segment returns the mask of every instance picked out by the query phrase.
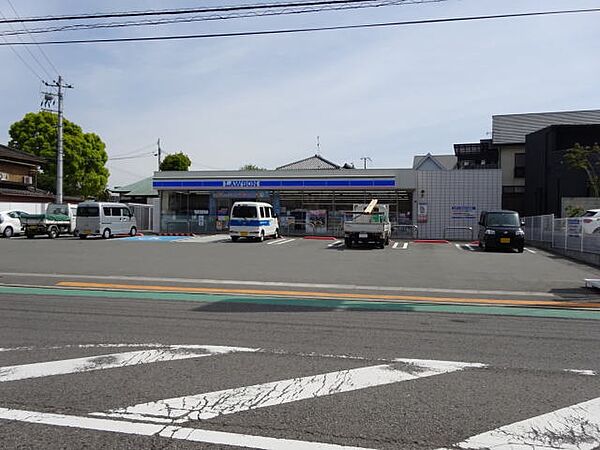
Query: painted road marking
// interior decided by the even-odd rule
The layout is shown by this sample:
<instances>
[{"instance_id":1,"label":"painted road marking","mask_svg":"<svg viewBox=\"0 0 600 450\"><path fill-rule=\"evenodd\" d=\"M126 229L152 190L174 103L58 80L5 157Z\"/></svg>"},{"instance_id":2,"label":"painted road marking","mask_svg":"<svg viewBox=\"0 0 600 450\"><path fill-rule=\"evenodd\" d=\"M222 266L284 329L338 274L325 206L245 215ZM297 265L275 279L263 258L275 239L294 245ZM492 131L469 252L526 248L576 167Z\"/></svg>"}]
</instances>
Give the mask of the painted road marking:
<instances>
[{"instance_id":1,"label":"painted road marking","mask_svg":"<svg viewBox=\"0 0 600 450\"><path fill-rule=\"evenodd\" d=\"M341 240L337 240L329 244L328 245L327 247L335 247L339 246L344 242Z\"/></svg>"},{"instance_id":2,"label":"painted road marking","mask_svg":"<svg viewBox=\"0 0 600 450\"><path fill-rule=\"evenodd\" d=\"M470 244L466 244L465 246L468 250L473 251L477 250Z\"/></svg>"},{"instance_id":3,"label":"painted road marking","mask_svg":"<svg viewBox=\"0 0 600 450\"><path fill-rule=\"evenodd\" d=\"M64 360L0 367L0 382L5 382L59 375L117 368L136 365L203 357L238 352L254 352L258 349L234 347L206 346L173 346L168 348L144 350L120 353L116 353Z\"/></svg>"},{"instance_id":4,"label":"painted road marking","mask_svg":"<svg viewBox=\"0 0 600 450\"><path fill-rule=\"evenodd\" d=\"M402 249L407 249L409 244L407 243L409 242L404 242L406 243L403 243Z\"/></svg>"},{"instance_id":5,"label":"painted road marking","mask_svg":"<svg viewBox=\"0 0 600 450\"><path fill-rule=\"evenodd\" d=\"M455 294L484 295L519 296L553 298L562 298L558 295L546 292L524 291L484 290L412 287L402 286L383 286L344 284L304 283L299 282L248 280L228 280L188 278L107 275L58 274L54 273L30 273L0 272L0 276L8 276L22 278L80 279L101 280L142 281L176 283L186 283L220 285L268 286L275 287L282 287L330 289L380 291L419 292Z\"/></svg>"},{"instance_id":6,"label":"painted road marking","mask_svg":"<svg viewBox=\"0 0 600 450\"><path fill-rule=\"evenodd\" d=\"M597 449L600 441L600 397L594 399L495 429L472 437L450 447L454 449L482 449L507 450L560 449L567 450L588 450Z\"/></svg>"},{"instance_id":7,"label":"painted road marking","mask_svg":"<svg viewBox=\"0 0 600 450\"><path fill-rule=\"evenodd\" d=\"M290 243L296 240L295 238L289 238L291 239L286 239L278 241L275 241L275 245L281 245Z\"/></svg>"},{"instance_id":8,"label":"painted road marking","mask_svg":"<svg viewBox=\"0 0 600 450\"><path fill-rule=\"evenodd\" d=\"M398 247L399 243L400 242L395 242L392 247L394 249L396 249Z\"/></svg>"},{"instance_id":9,"label":"painted road marking","mask_svg":"<svg viewBox=\"0 0 600 450\"><path fill-rule=\"evenodd\" d=\"M395 364L379 365L339 371L248 386L195 395L166 399L112 410L106 413L100 412L91 415L124 419L166 423L181 423L192 420L207 420L220 415L231 414L271 406L275 406L292 402L347 392L459 371L468 368L483 368L485 364L448 361L405 359L397 359Z\"/></svg>"},{"instance_id":10,"label":"painted road marking","mask_svg":"<svg viewBox=\"0 0 600 450\"><path fill-rule=\"evenodd\" d=\"M145 436L157 436L165 438L186 441L268 450L299 450L303 449L310 450L369 450L362 448L314 442L257 436L226 432L143 423L132 423L121 421L31 411L0 408L0 420L4 420L91 430Z\"/></svg>"},{"instance_id":11,"label":"painted road marking","mask_svg":"<svg viewBox=\"0 0 600 450\"><path fill-rule=\"evenodd\" d=\"M525 306L563 308L570 308L593 309L600 308L600 303L594 302L583 302L552 300L495 299L491 298L434 297L428 296L404 295L389 295L369 293L361 294L329 292L272 290L212 288L199 288L183 286L165 286L121 284L86 282L75 282L63 281L55 284L61 287L95 289L121 290L132 291L197 293L220 294L263 296L311 298L316 299L338 299L381 300L388 302L405 301L439 303L496 305Z\"/></svg>"},{"instance_id":12,"label":"painted road marking","mask_svg":"<svg viewBox=\"0 0 600 450\"><path fill-rule=\"evenodd\" d=\"M595 376L599 374L600 373L593 370L581 369L564 369L565 372L573 373L575 374L589 376Z\"/></svg>"},{"instance_id":13,"label":"painted road marking","mask_svg":"<svg viewBox=\"0 0 600 450\"><path fill-rule=\"evenodd\" d=\"M222 242L226 242L230 241L229 236L222 234L216 234L214 235L208 235L196 236L188 237L174 241L174 242L179 243L201 243Z\"/></svg>"},{"instance_id":14,"label":"painted road marking","mask_svg":"<svg viewBox=\"0 0 600 450\"><path fill-rule=\"evenodd\" d=\"M530 253L535 254L537 253L537 251L527 248L525 248L526 251Z\"/></svg>"}]
</instances>

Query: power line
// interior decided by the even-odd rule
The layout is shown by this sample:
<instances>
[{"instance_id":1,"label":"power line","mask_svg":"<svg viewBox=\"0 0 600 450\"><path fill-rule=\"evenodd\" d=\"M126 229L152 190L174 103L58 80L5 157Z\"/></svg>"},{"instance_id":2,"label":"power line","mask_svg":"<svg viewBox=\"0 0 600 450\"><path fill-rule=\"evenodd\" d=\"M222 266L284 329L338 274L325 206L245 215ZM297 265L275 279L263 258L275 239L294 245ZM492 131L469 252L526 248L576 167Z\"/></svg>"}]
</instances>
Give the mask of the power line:
<instances>
[{"instance_id":1,"label":"power line","mask_svg":"<svg viewBox=\"0 0 600 450\"><path fill-rule=\"evenodd\" d=\"M204 34L152 36L121 38L84 39L39 41L39 45L85 44L104 43L160 41L213 38L236 37L302 33L324 31L331 31L376 28L426 24L461 22L542 16L589 13L600 12L600 8L591 8L589 9L579 9L505 14L459 17L389 22L383 22L362 24L284 29ZM0 43L0 46L13 45L32 45L31 43L15 42Z\"/></svg>"},{"instance_id":2,"label":"power line","mask_svg":"<svg viewBox=\"0 0 600 450\"><path fill-rule=\"evenodd\" d=\"M25 45L25 49L27 52L47 76L50 80L53 76L46 70L45 66L41 64L37 57L36 57L28 47L31 43L26 42L19 36L16 37L20 40L19 41L18 45ZM0 16L5 17L3 13L0 10ZM37 75L37 72L35 72L37 77L41 79L41 76ZM14 30L13 26L9 24L9 27ZM24 59L19 56L19 57L24 63ZM5 43L9 42L4 38ZM6 45L1 43L0 43L0 45ZM29 67L29 64L25 64ZM12 44L7 44L10 45Z\"/></svg>"},{"instance_id":3,"label":"power line","mask_svg":"<svg viewBox=\"0 0 600 450\"><path fill-rule=\"evenodd\" d=\"M25 24L23 23L22 22L22 27L29 35L32 41L35 43L38 50L42 55L53 70L54 70L57 75L59 75L59 71L57 69L40 46L38 45L33 36L28 30ZM17 18L19 18L19 15L12 3L11 0L7 0L7 2Z\"/></svg>"},{"instance_id":4,"label":"power line","mask_svg":"<svg viewBox=\"0 0 600 450\"><path fill-rule=\"evenodd\" d=\"M103 29L137 27L187 23L206 21L214 21L254 17L262 17L288 15L295 15L331 11L349 10L395 6L414 4L437 3L449 0L370 0L359 3L320 6L298 7L292 9L288 8L274 8L270 10L259 10L223 13L208 15L195 16L121 22L97 23L87 23L41 28L28 29L30 33L41 34L48 33L97 29ZM9 36L25 33L18 30L1 32L0 35Z\"/></svg>"},{"instance_id":5,"label":"power line","mask_svg":"<svg viewBox=\"0 0 600 450\"><path fill-rule=\"evenodd\" d=\"M204 13L219 12L225 12L249 10L280 8L346 4L367 3L377 1L375 0L313 0L301 2L291 2L263 3L217 7L189 8L184 8L164 10L126 11L118 12L55 16L33 17L15 19L13 18L0 20L0 23L31 22L47 22L92 19L157 16L166 15L180 15ZM412 0L404 0L405 3L410 3Z\"/></svg>"},{"instance_id":6,"label":"power line","mask_svg":"<svg viewBox=\"0 0 600 450\"><path fill-rule=\"evenodd\" d=\"M129 156L117 157L109 158L110 161L115 161L126 160L143 158L152 156L156 155L154 151L150 152L147 152Z\"/></svg>"}]
</instances>

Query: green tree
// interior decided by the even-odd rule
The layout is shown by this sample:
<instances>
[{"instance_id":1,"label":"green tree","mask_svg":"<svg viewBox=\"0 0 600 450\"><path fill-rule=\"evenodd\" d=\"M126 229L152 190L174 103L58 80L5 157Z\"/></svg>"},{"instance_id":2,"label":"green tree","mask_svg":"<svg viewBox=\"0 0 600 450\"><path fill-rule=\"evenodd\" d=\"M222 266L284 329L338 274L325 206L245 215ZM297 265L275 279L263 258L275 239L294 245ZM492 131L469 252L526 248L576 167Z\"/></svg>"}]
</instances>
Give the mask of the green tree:
<instances>
[{"instance_id":1,"label":"green tree","mask_svg":"<svg viewBox=\"0 0 600 450\"><path fill-rule=\"evenodd\" d=\"M600 145L596 144L592 146L583 146L577 143L576 143L573 148L567 151L564 156L564 159L569 166L574 169L579 169L585 171L587 176L591 192L593 197L600 197Z\"/></svg>"},{"instance_id":2,"label":"green tree","mask_svg":"<svg viewBox=\"0 0 600 450\"><path fill-rule=\"evenodd\" d=\"M161 163L159 167L160 171L187 171L192 164L190 158L185 154L181 152L176 153L167 155Z\"/></svg>"},{"instance_id":3,"label":"green tree","mask_svg":"<svg viewBox=\"0 0 600 450\"><path fill-rule=\"evenodd\" d=\"M256 165L252 164L246 164L239 168L241 169L238 170L247 171L263 171L268 169L261 167L260 167Z\"/></svg>"},{"instance_id":4,"label":"green tree","mask_svg":"<svg viewBox=\"0 0 600 450\"><path fill-rule=\"evenodd\" d=\"M63 190L66 195L89 197L96 197L106 190L109 176L109 172L105 165L108 159L104 143L99 136L93 133L84 133L81 127L65 119L63 123L63 150L64 154L63 181ZM56 152L57 130L57 116L51 112L26 113L23 119L12 124L9 130L10 141L8 146L39 156L45 160L43 171L38 177L38 187L45 190L54 192L56 187Z\"/></svg>"}]
</instances>

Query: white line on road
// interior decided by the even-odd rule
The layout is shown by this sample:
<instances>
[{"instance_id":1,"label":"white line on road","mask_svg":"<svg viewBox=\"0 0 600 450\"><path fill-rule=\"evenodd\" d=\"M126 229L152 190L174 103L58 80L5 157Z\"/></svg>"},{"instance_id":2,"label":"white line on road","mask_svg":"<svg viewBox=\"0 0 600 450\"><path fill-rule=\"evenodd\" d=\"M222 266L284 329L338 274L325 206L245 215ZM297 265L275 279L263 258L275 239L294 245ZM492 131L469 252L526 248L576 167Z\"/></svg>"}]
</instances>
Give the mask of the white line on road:
<instances>
[{"instance_id":1,"label":"white line on road","mask_svg":"<svg viewBox=\"0 0 600 450\"><path fill-rule=\"evenodd\" d=\"M409 242L404 242L406 243L403 243L402 249L407 249L409 244L407 243Z\"/></svg>"},{"instance_id":2,"label":"white line on road","mask_svg":"<svg viewBox=\"0 0 600 450\"><path fill-rule=\"evenodd\" d=\"M593 370L579 369L564 369L565 372L574 373L574 374L590 376L595 376L599 374L600 373Z\"/></svg>"},{"instance_id":3,"label":"white line on road","mask_svg":"<svg viewBox=\"0 0 600 450\"><path fill-rule=\"evenodd\" d=\"M276 245L281 245L285 244L290 243L296 240L295 238L290 238L292 239L285 239L280 241L276 241L275 244Z\"/></svg>"},{"instance_id":4,"label":"white line on road","mask_svg":"<svg viewBox=\"0 0 600 450\"><path fill-rule=\"evenodd\" d=\"M398 247L399 243L400 242L395 242L392 247L394 249L396 249Z\"/></svg>"},{"instance_id":5,"label":"white line on road","mask_svg":"<svg viewBox=\"0 0 600 450\"><path fill-rule=\"evenodd\" d=\"M229 241L228 235L218 234L216 235L212 235L194 236L173 241L171 242L178 243L201 243L220 242L224 242Z\"/></svg>"},{"instance_id":6,"label":"white line on road","mask_svg":"<svg viewBox=\"0 0 600 450\"><path fill-rule=\"evenodd\" d=\"M598 448L598 442L600 442L600 397L591 400L498 428L472 437L460 443L451 446L452 449L479 449L510 450L556 449L571 450L589 450Z\"/></svg>"},{"instance_id":7,"label":"white line on road","mask_svg":"<svg viewBox=\"0 0 600 450\"><path fill-rule=\"evenodd\" d=\"M537 251L527 248L525 248L526 251L530 253L536 254L537 252Z\"/></svg>"},{"instance_id":8,"label":"white line on road","mask_svg":"<svg viewBox=\"0 0 600 450\"><path fill-rule=\"evenodd\" d=\"M472 246L473 245L467 244L465 245L465 246L468 250L473 251L477 250Z\"/></svg>"},{"instance_id":9,"label":"white line on road","mask_svg":"<svg viewBox=\"0 0 600 450\"><path fill-rule=\"evenodd\" d=\"M362 448L315 442L265 437L218 431L143 423L133 423L99 418L95 418L12 409L0 408L0 420L5 420L99 431L145 436L156 436L178 440L268 450L313 450L369 450Z\"/></svg>"},{"instance_id":10,"label":"white line on road","mask_svg":"<svg viewBox=\"0 0 600 450\"><path fill-rule=\"evenodd\" d=\"M343 241L341 240L337 240L329 244L328 245L327 247L335 247L341 245Z\"/></svg>"},{"instance_id":11,"label":"white line on road","mask_svg":"<svg viewBox=\"0 0 600 450\"><path fill-rule=\"evenodd\" d=\"M168 348L146 350L100 355L88 357L11 366L0 367L0 383L19 380L93 371L160 362L180 360L238 352L254 352L258 349L253 349L234 347L204 346L173 346Z\"/></svg>"},{"instance_id":12,"label":"white line on road","mask_svg":"<svg viewBox=\"0 0 600 450\"><path fill-rule=\"evenodd\" d=\"M467 368L475 368L486 367L482 364L447 361L404 359L397 359L395 364L364 367L272 382L195 395L166 399L103 412L92 413L92 415L164 423L181 423L191 420L207 420L220 415L231 414L255 409L341 393L463 370Z\"/></svg>"},{"instance_id":13,"label":"white line on road","mask_svg":"<svg viewBox=\"0 0 600 450\"><path fill-rule=\"evenodd\" d=\"M353 290L361 290L395 292L419 292L487 295L528 296L550 298L559 298L557 294L545 292L489 290L454 289L396 286L385 286L342 284L311 283L249 280L230 280L187 278L108 275L57 274L53 273L28 273L0 272L0 276L8 276L22 278L80 279L87 280L111 280L134 281L164 282L224 285L234 285L257 286L313 288Z\"/></svg>"}]
</instances>

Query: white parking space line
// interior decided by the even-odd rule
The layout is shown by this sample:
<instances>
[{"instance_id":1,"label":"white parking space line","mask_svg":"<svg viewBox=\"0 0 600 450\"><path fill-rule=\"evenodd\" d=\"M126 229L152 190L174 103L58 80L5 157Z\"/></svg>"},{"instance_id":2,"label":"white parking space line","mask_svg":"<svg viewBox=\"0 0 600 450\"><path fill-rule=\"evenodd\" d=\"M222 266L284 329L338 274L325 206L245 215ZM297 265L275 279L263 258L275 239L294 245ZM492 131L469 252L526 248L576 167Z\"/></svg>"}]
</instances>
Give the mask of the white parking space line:
<instances>
[{"instance_id":1,"label":"white parking space line","mask_svg":"<svg viewBox=\"0 0 600 450\"><path fill-rule=\"evenodd\" d=\"M276 241L275 240L274 245L281 245L290 243L296 240L295 238L285 239L285 238L282 240Z\"/></svg>"},{"instance_id":2,"label":"white parking space line","mask_svg":"<svg viewBox=\"0 0 600 450\"><path fill-rule=\"evenodd\" d=\"M395 242L392 247L394 249L396 249L398 247L399 243L400 242Z\"/></svg>"},{"instance_id":3,"label":"white parking space line","mask_svg":"<svg viewBox=\"0 0 600 450\"><path fill-rule=\"evenodd\" d=\"M535 254L537 253L537 251L527 248L525 248L526 251L530 253Z\"/></svg>"},{"instance_id":4,"label":"white parking space line","mask_svg":"<svg viewBox=\"0 0 600 450\"><path fill-rule=\"evenodd\" d=\"M407 249L409 244L407 243L409 242L404 242L406 243L403 243L402 249Z\"/></svg>"},{"instance_id":5,"label":"white parking space line","mask_svg":"<svg viewBox=\"0 0 600 450\"><path fill-rule=\"evenodd\" d=\"M258 349L239 348L235 347L203 346L173 346L168 348L144 350L120 353L107 354L73 359L44 362L21 365L0 367L0 382L5 382L50 376L85 372L160 362L179 360L238 352L254 352Z\"/></svg>"},{"instance_id":6,"label":"white parking space line","mask_svg":"<svg viewBox=\"0 0 600 450\"><path fill-rule=\"evenodd\" d=\"M195 395L159 400L104 412L92 413L92 415L164 423L181 423L192 420L207 420L220 415L231 414L255 409L352 391L463 370L467 368L484 367L483 364L428 360L396 359L397 363L364 367L272 382Z\"/></svg>"},{"instance_id":7,"label":"white parking space line","mask_svg":"<svg viewBox=\"0 0 600 450\"><path fill-rule=\"evenodd\" d=\"M323 443L257 436L226 432L143 423L135 423L97 418L84 417L69 415L0 408L0 420L4 420L47 425L144 436L157 436L165 438L193 442L198 442L230 446L268 450L299 450L303 449L312 450L369 450L361 447L354 447Z\"/></svg>"},{"instance_id":8,"label":"white parking space line","mask_svg":"<svg viewBox=\"0 0 600 450\"><path fill-rule=\"evenodd\" d=\"M327 247L335 247L339 246L344 242L341 240L337 240L327 245Z\"/></svg>"},{"instance_id":9,"label":"white parking space line","mask_svg":"<svg viewBox=\"0 0 600 450\"><path fill-rule=\"evenodd\" d=\"M465 247L470 251L474 251L476 250L475 247L470 244L466 244Z\"/></svg>"},{"instance_id":10,"label":"white parking space line","mask_svg":"<svg viewBox=\"0 0 600 450\"><path fill-rule=\"evenodd\" d=\"M495 429L472 437L451 447L453 449L476 449L513 450L552 449L575 450L588 450L597 449L600 441L600 397L594 399Z\"/></svg>"},{"instance_id":11,"label":"white parking space line","mask_svg":"<svg viewBox=\"0 0 600 450\"><path fill-rule=\"evenodd\" d=\"M269 242L268 241L266 245L271 245L276 244L282 241L283 240L285 239L283 238L278 238L273 240Z\"/></svg>"}]
</instances>

